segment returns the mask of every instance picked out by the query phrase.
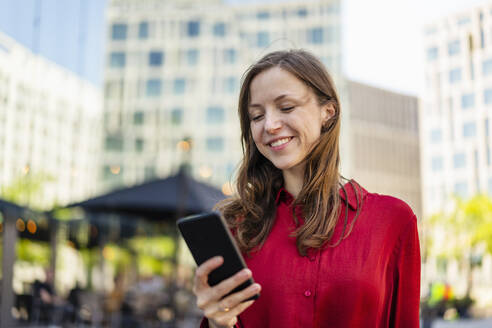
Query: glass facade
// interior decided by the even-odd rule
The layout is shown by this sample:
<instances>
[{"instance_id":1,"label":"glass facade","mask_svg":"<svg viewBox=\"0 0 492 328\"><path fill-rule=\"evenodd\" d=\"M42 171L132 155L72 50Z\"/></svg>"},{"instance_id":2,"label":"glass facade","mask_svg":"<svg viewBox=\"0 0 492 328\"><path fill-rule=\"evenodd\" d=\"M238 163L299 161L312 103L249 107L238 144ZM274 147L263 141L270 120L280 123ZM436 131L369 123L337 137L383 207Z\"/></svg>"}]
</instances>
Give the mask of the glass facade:
<instances>
[{"instance_id":1,"label":"glass facade","mask_svg":"<svg viewBox=\"0 0 492 328\"><path fill-rule=\"evenodd\" d=\"M257 47L267 47L270 43L269 35L268 32L264 32L258 32L256 38L256 43Z\"/></svg>"},{"instance_id":2,"label":"glass facade","mask_svg":"<svg viewBox=\"0 0 492 328\"><path fill-rule=\"evenodd\" d=\"M183 109L179 108L174 108L171 112L171 123L174 125L179 125L182 123L183 119Z\"/></svg>"},{"instance_id":3,"label":"glass facade","mask_svg":"<svg viewBox=\"0 0 492 328\"><path fill-rule=\"evenodd\" d=\"M161 51L151 51L149 54L149 66L161 66L163 63L163 52Z\"/></svg>"},{"instance_id":4,"label":"glass facade","mask_svg":"<svg viewBox=\"0 0 492 328\"><path fill-rule=\"evenodd\" d=\"M454 168L464 168L466 165L466 160L465 153L456 153L453 157L453 164Z\"/></svg>"},{"instance_id":5,"label":"glass facade","mask_svg":"<svg viewBox=\"0 0 492 328\"><path fill-rule=\"evenodd\" d=\"M316 44L322 44L324 40L324 32L322 28L320 27L316 27L318 28L313 28L308 30L307 33L307 38L309 43Z\"/></svg>"},{"instance_id":6,"label":"glass facade","mask_svg":"<svg viewBox=\"0 0 492 328\"><path fill-rule=\"evenodd\" d=\"M226 33L226 28L225 23L221 22L220 22L213 24L213 35L219 37L224 37Z\"/></svg>"},{"instance_id":7,"label":"glass facade","mask_svg":"<svg viewBox=\"0 0 492 328\"><path fill-rule=\"evenodd\" d=\"M451 56L456 55L460 53L460 42L459 40L455 40L448 43L448 54Z\"/></svg>"},{"instance_id":8,"label":"glass facade","mask_svg":"<svg viewBox=\"0 0 492 328\"><path fill-rule=\"evenodd\" d=\"M482 72L484 76L487 76L492 74L492 59L487 59L489 60L484 60L482 63Z\"/></svg>"},{"instance_id":9,"label":"glass facade","mask_svg":"<svg viewBox=\"0 0 492 328\"><path fill-rule=\"evenodd\" d=\"M467 109L472 108L475 106L475 99L474 94L470 93L471 94L466 94L462 95L461 101L462 107L463 109Z\"/></svg>"},{"instance_id":10,"label":"glass facade","mask_svg":"<svg viewBox=\"0 0 492 328\"><path fill-rule=\"evenodd\" d=\"M124 52L112 52L110 55L110 67L115 68L121 68L125 67L126 61L126 56Z\"/></svg>"},{"instance_id":11,"label":"glass facade","mask_svg":"<svg viewBox=\"0 0 492 328\"><path fill-rule=\"evenodd\" d=\"M125 24L113 24L112 27L112 40L125 40L127 37L127 25Z\"/></svg>"},{"instance_id":12,"label":"glass facade","mask_svg":"<svg viewBox=\"0 0 492 328\"><path fill-rule=\"evenodd\" d=\"M186 51L186 61L188 65L193 66L197 65L197 64L199 60L199 51L196 49L190 49Z\"/></svg>"},{"instance_id":13,"label":"glass facade","mask_svg":"<svg viewBox=\"0 0 492 328\"><path fill-rule=\"evenodd\" d=\"M225 113L223 108L219 107L210 107L207 109L206 122L211 124L218 123L223 123L225 120Z\"/></svg>"},{"instance_id":14,"label":"glass facade","mask_svg":"<svg viewBox=\"0 0 492 328\"><path fill-rule=\"evenodd\" d=\"M438 143L442 141L442 130L438 128L431 130L431 139L432 143Z\"/></svg>"},{"instance_id":15,"label":"glass facade","mask_svg":"<svg viewBox=\"0 0 492 328\"><path fill-rule=\"evenodd\" d=\"M200 32L200 22L198 21L191 21L187 23L187 35L190 37L195 37L199 36Z\"/></svg>"},{"instance_id":16,"label":"glass facade","mask_svg":"<svg viewBox=\"0 0 492 328\"><path fill-rule=\"evenodd\" d=\"M476 135L476 124L473 122L468 122L463 125L463 136L466 138L471 137L475 137Z\"/></svg>"},{"instance_id":17,"label":"glass facade","mask_svg":"<svg viewBox=\"0 0 492 328\"><path fill-rule=\"evenodd\" d=\"M173 92L176 94L183 94L185 91L186 87L186 83L185 79L181 78L177 78L179 79L175 79L173 85Z\"/></svg>"},{"instance_id":18,"label":"glass facade","mask_svg":"<svg viewBox=\"0 0 492 328\"><path fill-rule=\"evenodd\" d=\"M206 149L209 151L217 152L218 151L222 151L224 148L224 139L221 137L208 137L206 140Z\"/></svg>"},{"instance_id":19,"label":"glass facade","mask_svg":"<svg viewBox=\"0 0 492 328\"><path fill-rule=\"evenodd\" d=\"M443 158L440 156L436 156L432 158L432 171L437 172L442 170L443 168Z\"/></svg>"},{"instance_id":20,"label":"glass facade","mask_svg":"<svg viewBox=\"0 0 492 328\"><path fill-rule=\"evenodd\" d=\"M148 37L148 23L146 22L143 22L139 23L138 33L139 39L147 39Z\"/></svg>"},{"instance_id":21,"label":"glass facade","mask_svg":"<svg viewBox=\"0 0 492 328\"><path fill-rule=\"evenodd\" d=\"M488 104L486 105L492 104L492 89L485 89L484 92L484 104Z\"/></svg>"},{"instance_id":22,"label":"glass facade","mask_svg":"<svg viewBox=\"0 0 492 328\"><path fill-rule=\"evenodd\" d=\"M224 52L224 62L227 64L232 64L236 63L236 50L232 48L228 49L225 49Z\"/></svg>"},{"instance_id":23,"label":"glass facade","mask_svg":"<svg viewBox=\"0 0 492 328\"><path fill-rule=\"evenodd\" d=\"M438 48L436 47L432 47L427 49L427 60L429 61L433 61L437 59L438 55Z\"/></svg>"},{"instance_id":24,"label":"glass facade","mask_svg":"<svg viewBox=\"0 0 492 328\"><path fill-rule=\"evenodd\" d=\"M456 83L461 81L462 77L462 73L461 68L456 68L449 71L449 82L452 84Z\"/></svg>"},{"instance_id":25,"label":"glass facade","mask_svg":"<svg viewBox=\"0 0 492 328\"><path fill-rule=\"evenodd\" d=\"M156 97L161 95L162 89L162 81L159 79L148 79L146 85L146 95L149 97Z\"/></svg>"}]
</instances>

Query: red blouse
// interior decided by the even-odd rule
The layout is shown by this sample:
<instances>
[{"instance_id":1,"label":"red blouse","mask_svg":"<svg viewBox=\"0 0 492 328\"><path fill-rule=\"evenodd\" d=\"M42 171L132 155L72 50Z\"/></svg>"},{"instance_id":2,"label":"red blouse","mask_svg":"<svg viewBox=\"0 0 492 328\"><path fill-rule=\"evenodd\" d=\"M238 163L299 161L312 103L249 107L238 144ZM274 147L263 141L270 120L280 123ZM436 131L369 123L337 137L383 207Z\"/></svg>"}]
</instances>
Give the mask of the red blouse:
<instances>
[{"instance_id":1,"label":"red blouse","mask_svg":"<svg viewBox=\"0 0 492 328\"><path fill-rule=\"evenodd\" d=\"M328 327L332 328L361 327L419 327L420 269L420 253L416 218L409 206L402 201L392 197L369 193L354 182L354 186L361 189L363 198L362 209L350 235L337 246L309 251L307 257L300 256L297 250L295 238L288 235L296 228L291 208L293 197L285 189L281 189L277 198L277 210L274 226L262 248L245 257L246 263L252 271L254 280L262 286L261 297L241 314L238 326L243 328L282 327ZM350 183L345 184L348 197L350 225L355 215L357 204L356 192ZM333 241L337 241L342 231L345 213L345 193L341 190L342 205ZM201 327L207 327L207 321L203 320Z\"/></svg>"}]
</instances>

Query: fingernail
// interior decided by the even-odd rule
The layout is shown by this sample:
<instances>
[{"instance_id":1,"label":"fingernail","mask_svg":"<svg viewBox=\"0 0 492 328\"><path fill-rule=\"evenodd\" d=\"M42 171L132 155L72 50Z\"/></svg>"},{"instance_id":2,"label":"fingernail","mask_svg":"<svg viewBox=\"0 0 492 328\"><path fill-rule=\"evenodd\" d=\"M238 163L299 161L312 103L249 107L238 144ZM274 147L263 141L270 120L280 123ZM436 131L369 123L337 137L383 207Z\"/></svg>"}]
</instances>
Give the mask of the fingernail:
<instances>
[{"instance_id":1,"label":"fingernail","mask_svg":"<svg viewBox=\"0 0 492 328\"><path fill-rule=\"evenodd\" d=\"M261 286L260 285L255 283L254 285L253 283L253 289L256 293L257 292L261 290Z\"/></svg>"},{"instance_id":2,"label":"fingernail","mask_svg":"<svg viewBox=\"0 0 492 328\"><path fill-rule=\"evenodd\" d=\"M241 272L242 276L251 276L252 273L251 270L247 269L244 269L242 273Z\"/></svg>"},{"instance_id":3,"label":"fingernail","mask_svg":"<svg viewBox=\"0 0 492 328\"><path fill-rule=\"evenodd\" d=\"M215 262L218 263L222 261L223 260L222 256L216 256L214 259Z\"/></svg>"}]
</instances>

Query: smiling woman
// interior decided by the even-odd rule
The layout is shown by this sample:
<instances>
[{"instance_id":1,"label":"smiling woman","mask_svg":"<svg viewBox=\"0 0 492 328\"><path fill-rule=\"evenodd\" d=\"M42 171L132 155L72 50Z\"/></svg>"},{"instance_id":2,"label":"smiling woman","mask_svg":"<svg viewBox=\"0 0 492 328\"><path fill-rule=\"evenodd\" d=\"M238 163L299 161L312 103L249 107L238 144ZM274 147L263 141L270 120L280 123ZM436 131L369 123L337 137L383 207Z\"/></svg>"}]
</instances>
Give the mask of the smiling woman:
<instances>
[{"instance_id":1,"label":"smiling woman","mask_svg":"<svg viewBox=\"0 0 492 328\"><path fill-rule=\"evenodd\" d=\"M340 102L331 78L319 60L311 54L302 50L272 52L253 65L244 76L239 99L239 109L244 155L236 183L237 194L217 205L226 219L246 260L248 268L212 287L207 284L208 274L223 263L220 257L212 258L197 268L194 289L198 302L206 317L202 323L202 327L390 327L419 327L420 255L416 219L411 209L402 201L392 197L369 193L353 180L345 180L339 173ZM228 295L234 288L252 276L257 283L239 292ZM244 301L261 290L261 297L255 301Z\"/></svg>"}]
</instances>

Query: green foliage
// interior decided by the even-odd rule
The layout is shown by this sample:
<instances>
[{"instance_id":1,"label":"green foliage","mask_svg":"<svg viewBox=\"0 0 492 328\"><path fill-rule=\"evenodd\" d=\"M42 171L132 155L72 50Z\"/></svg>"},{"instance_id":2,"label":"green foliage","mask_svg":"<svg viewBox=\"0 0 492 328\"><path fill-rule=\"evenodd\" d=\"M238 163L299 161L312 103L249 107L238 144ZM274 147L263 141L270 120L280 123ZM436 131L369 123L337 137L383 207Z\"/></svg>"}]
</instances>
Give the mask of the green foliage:
<instances>
[{"instance_id":1,"label":"green foliage","mask_svg":"<svg viewBox=\"0 0 492 328\"><path fill-rule=\"evenodd\" d=\"M439 251L434 246L433 255L438 256L442 256L459 260L470 257L471 253L480 246L485 245L486 252L492 254L492 200L488 197L484 195L477 195L470 199L464 200L456 198L454 211L449 214L439 213L430 217L427 221L432 231L443 233L446 238L444 244L439 245Z\"/></svg>"},{"instance_id":2,"label":"green foliage","mask_svg":"<svg viewBox=\"0 0 492 328\"><path fill-rule=\"evenodd\" d=\"M32 241L27 239L19 239L17 243L16 248L17 260L27 262L33 264L37 264L46 268L49 264L50 258L50 248L48 243L36 241Z\"/></svg>"},{"instance_id":3,"label":"green foliage","mask_svg":"<svg viewBox=\"0 0 492 328\"><path fill-rule=\"evenodd\" d=\"M39 209L40 206L39 201L36 201L36 196L40 194L45 184L54 180L53 176L43 173L32 173L28 172L17 177L8 185L0 186L0 197L8 201L21 205L28 206L34 209Z\"/></svg>"}]
</instances>

